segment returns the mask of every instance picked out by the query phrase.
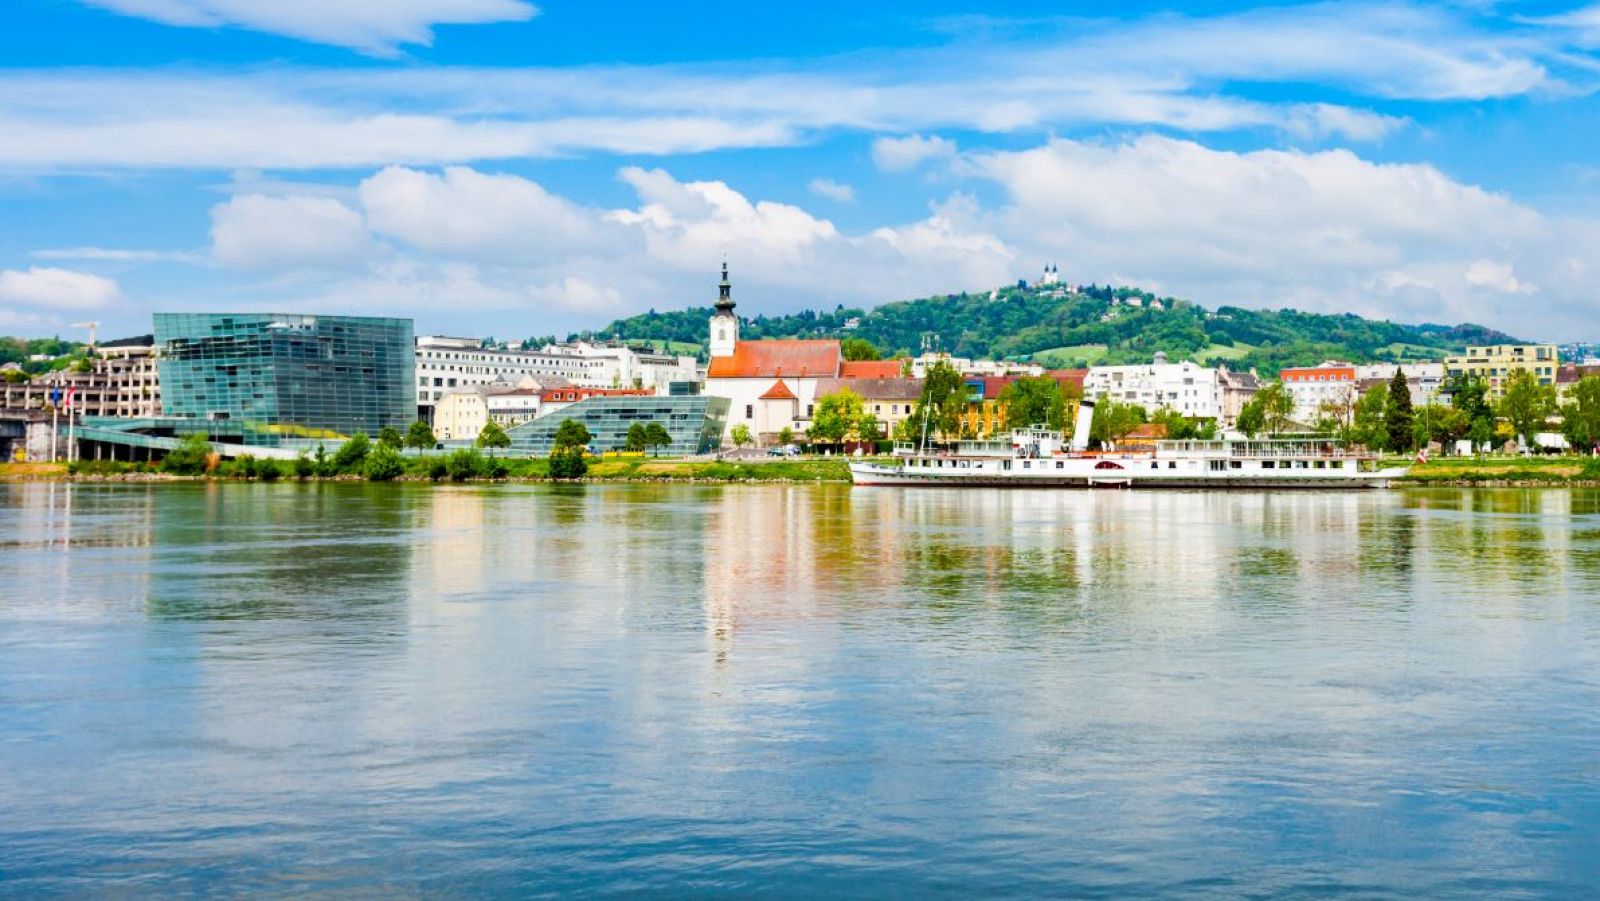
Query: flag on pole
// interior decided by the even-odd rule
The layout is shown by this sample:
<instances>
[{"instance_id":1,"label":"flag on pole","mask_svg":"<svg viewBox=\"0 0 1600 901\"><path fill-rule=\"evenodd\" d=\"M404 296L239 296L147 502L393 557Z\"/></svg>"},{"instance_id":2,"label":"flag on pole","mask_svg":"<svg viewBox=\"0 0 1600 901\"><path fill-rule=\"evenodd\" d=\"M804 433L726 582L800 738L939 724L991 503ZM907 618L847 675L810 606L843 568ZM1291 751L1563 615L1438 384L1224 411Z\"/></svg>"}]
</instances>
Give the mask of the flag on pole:
<instances>
[{"instance_id":1,"label":"flag on pole","mask_svg":"<svg viewBox=\"0 0 1600 901\"><path fill-rule=\"evenodd\" d=\"M1426 448L1421 448L1418 452L1416 459L1416 464L1424 464L1428 462L1428 452Z\"/></svg>"},{"instance_id":2,"label":"flag on pole","mask_svg":"<svg viewBox=\"0 0 1600 901\"><path fill-rule=\"evenodd\" d=\"M50 396L52 406L58 407L61 405L62 397L62 392L60 386L58 385L53 388Z\"/></svg>"},{"instance_id":3,"label":"flag on pole","mask_svg":"<svg viewBox=\"0 0 1600 901\"><path fill-rule=\"evenodd\" d=\"M75 391L75 386L72 386L67 389L65 396L64 408L71 409L73 398ZM59 387L57 390L59 396Z\"/></svg>"}]
</instances>

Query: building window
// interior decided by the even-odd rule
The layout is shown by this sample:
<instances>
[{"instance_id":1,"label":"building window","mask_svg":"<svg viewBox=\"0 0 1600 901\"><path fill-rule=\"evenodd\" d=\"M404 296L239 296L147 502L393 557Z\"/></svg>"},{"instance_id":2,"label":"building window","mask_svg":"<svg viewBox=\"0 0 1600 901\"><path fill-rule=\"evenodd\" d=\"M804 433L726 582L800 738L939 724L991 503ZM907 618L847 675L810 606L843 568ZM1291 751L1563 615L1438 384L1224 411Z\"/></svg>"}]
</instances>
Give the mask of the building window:
<instances>
[{"instance_id":1,"label":"building window","mask_svg":"<svg viewBox=\"0 0 1600 901\"><path fill-rule=\"evenodd\" d=\"M753 419L753 405L747 404L745 408L745 419Z\"/></svg>"}]
</instances>

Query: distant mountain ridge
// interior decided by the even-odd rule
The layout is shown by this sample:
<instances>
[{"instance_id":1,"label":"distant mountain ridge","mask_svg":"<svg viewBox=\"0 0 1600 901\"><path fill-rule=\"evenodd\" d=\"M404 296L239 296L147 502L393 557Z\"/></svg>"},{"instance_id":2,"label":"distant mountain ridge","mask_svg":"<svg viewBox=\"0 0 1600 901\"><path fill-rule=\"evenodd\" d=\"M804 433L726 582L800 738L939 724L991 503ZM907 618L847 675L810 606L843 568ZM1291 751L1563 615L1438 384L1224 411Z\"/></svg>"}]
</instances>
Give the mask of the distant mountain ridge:
<instances>
[{"instance_id":1,"label":"distant mountain ridge","mask_svg":"<svg viewBox=\"0 0 1600 901\"><path fill-rule=\"evenodd\" d=\"M1147 362L1159 351L1173 360L1194 359L1271 372L1285 366L1313 365L1328 358L1362 362L1398 362L1436 359L1472 344L1524 343L1500 331L1479 325L1402 324L1360 317L1224 306L1211 311L1194 303L1127 287L1018 284L991 292L944 295L887 303L870 310L840 307L830 312L811 311L743 319L742 338L853 337L867 339L887 354L919 353L926 347L965 357L1031 360L1058 367ZM680 351L703 345L711 306L668 312L652 311L616 321L604 329L576 334L574 338L612 338L673 344Z\"/></svg>"}]
</instances>

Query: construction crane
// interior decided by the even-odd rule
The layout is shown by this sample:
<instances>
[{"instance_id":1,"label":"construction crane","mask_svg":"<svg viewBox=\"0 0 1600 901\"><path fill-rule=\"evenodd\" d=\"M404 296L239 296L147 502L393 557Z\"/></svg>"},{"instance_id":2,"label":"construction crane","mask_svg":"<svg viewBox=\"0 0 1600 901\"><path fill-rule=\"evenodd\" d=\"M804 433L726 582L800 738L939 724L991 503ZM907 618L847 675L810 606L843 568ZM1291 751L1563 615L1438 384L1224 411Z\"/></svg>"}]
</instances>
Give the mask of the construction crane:
<instances>
[{"instance_id":1,"label":"construction crane","mask_svg":"<svg viewBox=\"0 0 1600 901\"><path fill-rule=\"evenodd\" d=\"M97 329L99 325L99 321L89 321L71 324L71 328L85 328L89 330L89 339L88 346L91 351L96 345Z\"/></svg>"}]
</instances>

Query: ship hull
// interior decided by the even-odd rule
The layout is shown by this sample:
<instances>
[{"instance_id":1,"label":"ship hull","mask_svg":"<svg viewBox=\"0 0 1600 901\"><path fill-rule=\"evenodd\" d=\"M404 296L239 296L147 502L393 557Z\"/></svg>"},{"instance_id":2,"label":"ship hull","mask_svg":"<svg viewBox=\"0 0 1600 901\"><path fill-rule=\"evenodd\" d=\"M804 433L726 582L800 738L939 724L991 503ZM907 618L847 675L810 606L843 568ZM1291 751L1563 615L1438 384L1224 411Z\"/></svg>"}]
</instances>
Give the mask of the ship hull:
<instances>
[{"instance_id":1,"label":"ship hull","mask_svg":"<svg viewBox=\"0 0 1600 901\"><path fill-rule=\"evenodd\" d=\"M1406 473L1402 468L1365 472L1293 472L1281 475L1224 472L1212 473L1169 473L1165 470L1142 472L1138 470L1034 473L948 470L920 470L899 466L874 463L853 463L850 467L853 484L861 486L915 487L1032 488L1112 488L1214 490L1366 490L1389 487L1392 481Z\"/></svg>"}]
</instances>

